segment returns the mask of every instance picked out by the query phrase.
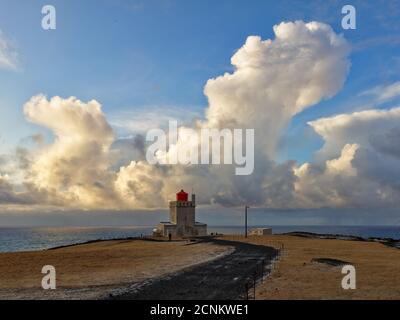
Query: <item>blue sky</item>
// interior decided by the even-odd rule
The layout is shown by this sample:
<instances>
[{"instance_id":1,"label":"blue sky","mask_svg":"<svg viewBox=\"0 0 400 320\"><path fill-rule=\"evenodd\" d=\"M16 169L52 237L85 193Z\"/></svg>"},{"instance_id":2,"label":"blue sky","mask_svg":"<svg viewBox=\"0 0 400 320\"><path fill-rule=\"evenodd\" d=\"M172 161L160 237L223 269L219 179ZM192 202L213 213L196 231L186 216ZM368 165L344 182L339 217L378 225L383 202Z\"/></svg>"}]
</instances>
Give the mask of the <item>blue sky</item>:
<instances>
[{"instance_id":1,"label":"blue sky","mask_svg":"<svg viewBox=\"0 0 400 320\"><path fill-rule=\"evenodd\" d=\"M282 21L301 19L305 21L316 20L330 24L336 32L343 33L345 37L355 48L351 56L352 67L344 88L333 98L309 109L296 116L281 144L280 160L295 159L301 162L310 158L313 152L321 146L321 140L307 128L306 121L338 113L347 112L369 106L368 97L357 97L358 93L377 85L388 84L396 81L400 70L399 4L394 1L351 1L357 10L357 30L345 30L341 28L341 7L349 1L243 1L239 0L197 1L152 0L148 1L76 1L10 1L0 0L0 28L13 45L18 55L18 71L0 70L0 150L4 151L15 146L24 137L43 130L26 122L22 113L22 104L35 94L43 93L49 96L59 95L63 97L75 96L84 101L95 99L103 105L103 109L109 118L118 117L125 112L142 112L154 107L168 109L177 108L200 114L207 104L202 88L208 79L232 70L229 58L244 42L248 35L260 35L264 39L273 37L272 26ZM57 30L45 31L41 28L41 9L44 4L53 4L57 11Z\"/></svg>"},{"instance_id":2,"label":"blue sky","mask_svg":"<svg viewBox=\"0 0 400 320\"><path fill-rule=\"evenodd\" d=\"M343 87L334 97L324 100L294 116L279 143L277 162L263 172L263 166L248 180L232 179L230 188L218 199L222 203L227 199L237 199L240 204L253 199L245 197L263 187L256 204L264 215L262 207L277 208L291 199L306 211L299 211L296 219L292 210L284 213L292 223L310 222L349 223L399 223L397 206L400 195L398 161L400 153L398 146L400 110L382 115L365 113L360 117L351 114L348 127L340 127L340 121L327 121L333 130L325 139L328 149L322 165L314 157L325 141L306 123L322 118L372 109L389 109L400 105L400 2L387 0L371 1L286 0L282 1L206 0L55 0L47 1L25 0L0 0L0 165L4 155L13 155L17 146L26 146L30 136L40 133L47 137L50 157L46 158L46 147L31 153L36 158L28 169L18 164L0 172L0 203L5 199L5 209L10 202L10 210L32 204L39 213L44 205L49 213L57 203L69 203L69 197L79 196L81 185L83 195L100 194L99 199L107 201L110 192L119 200L137 201L139 210L142 190L158 190L163 209L173 190L156 188L166 181L165 185L203 182L195 173L179 180L174 175L164 178L151 168L142 169L148 176L141 177L141 169L131 170L129 166L131 153L127 153L128 160L117 175L123 178L119 181L115 172L97 170L92 177L92 164L104 167L102 153L87 155L85 143L75 150L64 143L65 153L60 156L50 130L28 122L23 115L23 105L33 97L41 93L47 96L76 97L85 102L94 99L101 103L106 120L112 125L118 138L132 134L151 124L162 125L172 116L186 122L203 115L208 103L203 91L207 80L234 71L229 59L244 45L248 36L257 35L264 39L274 39L273 26L285 21L318 21L330 25L336 34L342 34L353 48L350 57L351 67ZM49 4L56 8L57 30L44 31L41 27L42 7ZM341 9L346 3L356 7L357 30L343 30ZM9 52L17 55L14 69L1 68L2 52L5 38ZM266 214L277 223L288 221L280 210ZM20 181L31 183L32 174L38 173L34 192ZM204 203L211 204L208 183L205 179ZM386 92L395 84L395 93L388 99L377 99ZM7 172L17 171L14 185L8 183ZM107 132L97 132L98 143L108 139ZM82 162L63 171L63 164L77 163L76 158ZM381 203L388 208L384 213L375 210ZM121 190L115 188L116 182L128 182ZM359 150L346 148L347 144L359 144ZM286 160L294 160L298 163L293 167L288 166ZM104 194L96 188L103 183L106 187ZM48 180L47 189L42 187L43 177ZM345 139L339 134L342 129L347 130ZM300 166L306 162L310 166L308 171ZM43 160L49 164L40 172ZM145 186L128 189L143 182ZM354 176L354 167L360 173ZM349 152L338 159L343 151ZM305 185L295 185L299 181Z\"/></svg>"}]
</instances>

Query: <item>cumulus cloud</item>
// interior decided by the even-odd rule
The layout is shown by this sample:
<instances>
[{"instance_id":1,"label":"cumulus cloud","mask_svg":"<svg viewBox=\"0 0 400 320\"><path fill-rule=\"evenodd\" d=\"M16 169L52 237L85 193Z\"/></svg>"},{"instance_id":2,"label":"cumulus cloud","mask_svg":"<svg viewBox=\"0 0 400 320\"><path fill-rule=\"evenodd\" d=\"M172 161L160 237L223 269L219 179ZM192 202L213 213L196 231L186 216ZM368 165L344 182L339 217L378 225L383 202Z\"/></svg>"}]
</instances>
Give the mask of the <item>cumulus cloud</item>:
<instances>
[{"instance_id":1,"label":"cumulus cloud","mask_svg":"<svg viewBox=\"0 0 400 320\"><path fill-rule=\"evenodd\" d=\"M161 173L158 167L140 164L141 170L133 170L139 164L131 164L128 169L123 167L118 174L119 188L130 192L130 199L138 198L137 180L158 180L155 190L155 198L165 201L174 191L182 186L189 190L193 186L197 193L203 195L203 202L233 206L247 203L261 206L276 207L294 205L293 188L293 161L278 166L274 161L277 146L282 133L294 115L324 99L332 97L343 85L350 65L348 58L349 50L347 42L327 25L316 22L305 23L301 21L280 24L274 27L275 39L262 40L259 36L249 36L245 43L234 55L231 60L235 70L207 82L204 92L209 102L205 119L197 122L196 127L180 127L178 142L170 147L167 155L161 154L163 158L180 150L197 149L199 144L194 138L197 130L207 128L232 129L255 129L256 138L255 173L249 176L235 176L233 166L173 166Z\"/></svg>"},{"instance_id":2,"label":"cumulus cloud","mask_svg":"<svg viewBox=\"0 0 400 320\"><path fill-rule=\"evenodd\" d=\"M138 134L133 136L119 138L115 140L111 146L111 151L113 154L114 160L112 166L117 171L120 167L129 165L133 161L144 161L146 152L146 142L145 138L142 134Z\"/></svg>"},{"instance_id":3,"label":"cumulus cloud","mask_svg":"<svg viewBox=\"0 0 400 320\"><path fill-rule=\"evenodd\" d=\"M400 153L398 142L400 138L400 107L387 110L370 110L320 119L309 123L312 127L324 140L324 145L317 154L315 162L304 164L295 170L297 178L296 184L296 195L300 205L309 207L330 206L365 207L388 206L396 206L400 198Z\"/></svg>"},{"instance_id":4,"label":"cumulus cloud","mask_svg":"<svg viewBox=\"0 0 400 320\"><path fill-rule=\"evenodd\" d=\"M5 205L19 205L24 206L36 203L35 197L34 193L32 193L26 190L23 191L18 189L13 180L10 176L6 174L0 174L0 204Z\"/></svg>"},{"instance_id":5,"label":"cumulus cloud","mask_svg":"<svg viewBox=\"0 0 400 320\"><path fill-rule=\"evenodd\" d=\"M344 145L348 143L354 144L354 143L371 148L371 141L375 141L375 146L378 142L376 137L383 134L388 134L388 131L399 126L400 112L399 107L387 110L381 110L375 109L347 114L342 114L327 118L322 118L308 123L314 131L324 139L324 146L317 152L316 159L322 161L336 157L340 154Z\"/></svg>"},{"instance_id":6,"label":"cumulus cloud","mask_svg":"<svg viewBox=\"0 0 400 320\"><path fill-rule=\"evenodd\" d=\"M294 115L326 98L332 97L343 86L350 64L348 58L349 48L344 38L334 33L328 25L316 22L305 23L301 21L282 23L274 27L275 39L262 40L259 36L249 36L244 46L239 49L231 59L235 72L231 74L227 73L215 79L210 79L207 83L204 91L209 101L209 107L206 112L209 127L218 127L255 128L258 139L256 145L270 157L275 155L278 142L283 130L288 124Z\"/></svg>"},{"instance_id":7,"label":"cumulus cloud","mask_svg":"<svg viewBox=\"0 0 400 320\"><path fill-rule=\"evenodd\" d=\"M112 185L113 173L108 170L110 158L109 150L114 138L113 131L102 113L100 104L94 100L85 103L73 97L66 99L54 97L49 100L44 95L38 95L30 99L24 106L24 113L27 120L50 129L54 135L54 142L38 149L32 157L32 162L26 173L26 183L30 188L43 195L46 200L60 205L92 207L113 205L113 189L108 187Z\"/></svg>"},{"instance_id":8,"label":"cumulus cloud","mask_svg":"<svg viewBox=\"0 0 400 320\"><path fill-rule=\"evenodd\" d=\"M16 52L12 47L9 40L5 37L4 33L0 30L0 68L5 69L9 69L13 70L17 69L17 61L18 61Z\"/></svg>"},{"instance_id":9,"label":"cumulus cloud","mask_svg":"<svg viewBox=\"0 0 400 320\"><path fill-rule=\"evenodd\" d=\"M4 175L0 175L0 203L4 203L6 204L10 203L14 203L18 201L13 190L13 188L11 184L8 180L8 176Z\"/></svg>"},{"instance_id":10,"label":"cumulus cloud","mask_svg":"<svg viewBox=\"0 0 400 320\"><path fill-rule=\"evenodd\" d=\"M97 101L83 102L73 97L65 99L58 97L48 99L41 95L33 97L23 106L27 120L51 130L55 140L48 144L42 142L25 160L25 189L38 203L85 208L148 208L165 207L167 200L183 187L189 191L193 188L198 195L198 203L236 206L244 203L254 206L274 208L292 207L339 206L361 202L362 197L354 194L372 192L375 185L369 184L362 189L352 188L364 169L371 173L369 180L374 180L372 172L381 170L356 163L364 163L369 151L390 158L390 145L382 143L382 137L390 137L394 142L398 131L384 131L378 122L394 123L393 114L384 115L376 111L377 115L355 114L317 120L309 124L325 139L325 146L319 151L315 162L297 166L293 160L278 165L275 159L278 144L283 132L295 115L325 99L334 96L343 85L349 69L349 46L343 37L335 33L328 25L322 23L297 21L282 23L274 27L275 38L264 40L257 36L249 36L244 45L236 51L231 60L234 71L209 80L205 86L204 91L209 103L204 117L193 125L180 127L177 145L170 145L168 153L174 152L181 147L188 149L198 148L198 142L191 138L202 128L231 129L255 129L255 141L256 149L254 174L247 176L235 176L233 165L151 165L144 160L144 153L147 147L141 136L117 140ZM378 128L368 139L362 135L367 132L371 134L370 126ZM392 197L385 188L381 190L388 197ZM357 200L352 203L349 199L353 194Z\"/></svg>"},{"instance_id":11,"label":"cumulus cloud","mask_svg":"<svg viewBox=\"0 0 400 320\"><path fill-rule=\"evenodd\" d=\"M354 188L354 177L358 174L352 164L355 153L359 147L357 144L346 144L343 148L338 158L328 160L321 166L316 164L306 163L293 169L297 178L294 184L295 189L296 205L299 207L311 208L326 207L338 207L347 205L346 200L351 197L351 190L348 188Z\"/></svg>"}]
</instances>

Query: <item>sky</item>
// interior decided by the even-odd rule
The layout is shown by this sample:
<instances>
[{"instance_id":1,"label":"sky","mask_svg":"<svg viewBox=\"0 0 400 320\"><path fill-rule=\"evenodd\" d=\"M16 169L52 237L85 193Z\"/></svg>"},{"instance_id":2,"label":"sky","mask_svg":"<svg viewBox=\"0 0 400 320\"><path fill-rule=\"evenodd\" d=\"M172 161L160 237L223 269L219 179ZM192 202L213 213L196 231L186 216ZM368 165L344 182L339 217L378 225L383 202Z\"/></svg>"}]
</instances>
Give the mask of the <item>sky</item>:
<instances>
[{"instance_id":1,"label":"sky","mask_svg":"<svg viewBox=\"0 0 400 320\"><path fill-rule=\"evenodd\" d=\"M400 78L400 3L396 1L258 1L101 0L97 1L0 1L0 212L0 222L21 224L27 215L26 224L47 222L39 213L53 212L59 221L76 211L95 212L102 210L114 211L161 210L180 187L195 188L203 211L230 210L248 203L262 212L273 211L274 222L313 223L334 223L335 212L346 212L345 223L398 223L400 214L397 210L400 197L400 153L397 142L400 135ZM228 168L159 168L143 163L143 134L149 129L166 126L168 119L178 120L182 128L228 127L232 118L240 128L256 128L256 164L253 176L236 178ZM56 30L45 30L41 27L42 7L49 4L56 8ZM349 3L356 8L356 30L342 29L342 6ZM112 224L114 215L110 213L104 224ZM304 221L304 210L311 210ZM213 222L213 213L206 218ZM224 220L229 225L229 213Z\"/></svg>"}]
</instances>

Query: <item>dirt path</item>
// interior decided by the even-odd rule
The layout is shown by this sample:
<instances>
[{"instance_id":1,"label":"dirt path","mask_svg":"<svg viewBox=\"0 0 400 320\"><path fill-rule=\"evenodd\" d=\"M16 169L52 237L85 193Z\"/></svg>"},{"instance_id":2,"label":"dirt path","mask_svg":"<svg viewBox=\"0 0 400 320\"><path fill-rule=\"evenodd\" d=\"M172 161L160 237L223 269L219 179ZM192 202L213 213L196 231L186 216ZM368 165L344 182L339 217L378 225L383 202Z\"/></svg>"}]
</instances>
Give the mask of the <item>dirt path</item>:
<instances>
[{"instance_id":1,"label":"dirt path","mask_svg":"<svg viewBox=\"0 0 400 320\"><path fill-rule=\"evenodd\" d=\"M232 253L221 258L189 268L170 276L155 279L130 292L112 298L115 299L140 299L138 300L155 299L165 300L174 299L222 299L227 300L240 299L244 298L246 293L245 288L246 283L252 282L256 271L257 278L261 278L261 273L262 265L264 265L264 275L269 274L272 260L278 253L276 249L270 247L225 240L215 239L205 239L200 241L207 242L211 242L217 245L228 246L232 246L236 249Z\"/></svg>"}]
</instances>

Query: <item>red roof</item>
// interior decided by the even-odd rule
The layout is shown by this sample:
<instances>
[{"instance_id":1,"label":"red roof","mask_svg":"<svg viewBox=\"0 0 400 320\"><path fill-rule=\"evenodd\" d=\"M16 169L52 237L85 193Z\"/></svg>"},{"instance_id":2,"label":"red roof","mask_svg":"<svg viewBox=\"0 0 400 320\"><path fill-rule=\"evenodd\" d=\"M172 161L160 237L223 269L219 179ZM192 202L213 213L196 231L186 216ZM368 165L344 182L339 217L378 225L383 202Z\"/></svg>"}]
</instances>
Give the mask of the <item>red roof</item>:
<instances>
[{"instance_id":1,"label":"red roof","mask_svg":"<svg viewBox=\"0 0 400 320\"><path fill-rule=\"evenodd\" d=\"M188 193L184 192L183 188L181 191L176 194L176 200L179 201L188 201Z\"/></svg>"}]
</instances>

